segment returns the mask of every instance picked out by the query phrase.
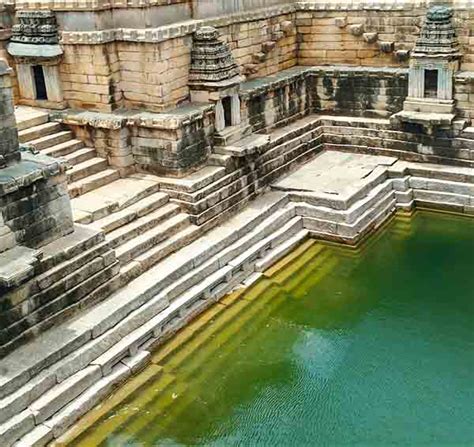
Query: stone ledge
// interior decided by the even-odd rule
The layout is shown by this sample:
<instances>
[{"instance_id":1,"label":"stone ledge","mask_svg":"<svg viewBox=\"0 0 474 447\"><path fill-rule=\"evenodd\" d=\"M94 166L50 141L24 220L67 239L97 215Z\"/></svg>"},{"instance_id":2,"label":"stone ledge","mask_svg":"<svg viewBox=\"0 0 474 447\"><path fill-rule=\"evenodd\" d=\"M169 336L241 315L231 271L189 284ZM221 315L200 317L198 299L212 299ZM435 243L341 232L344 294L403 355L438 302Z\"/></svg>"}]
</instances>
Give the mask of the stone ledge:
<instances>
[{"instance_id":1,"label":"stone ledge","mask_svg":"<svg viewBox=\"0 0 474 447\"><path fill-rule=\"evenodd\" d=\"M162 42L170 39L190 35L196 31L200 26L207 26L222 27L234 24L245 22L261 20L287 14L294 13L296 8L289 3L288 5L283 5L239 13L230 14L220 17L205 19L198 19L181 22L171 25L166 25L155 28L147 29L136 29L120 28L97 31L85 32L61 32L61 44L99 44L117 41L152 43Z\"/></svg>"},{"instance_id":2,"label":"stone ledge","mask_svg":"<svg viewBox=\"0 0 474 447\"><path fill-rule=\"evenodd\" d=\"M0 287L11 288L19 285L34 275L35 265L39 262L40 252L36 250L21 246L17 246L0 254Z\"/></svg>"},{"instance_id":3,"label":"stone ledge","mask_svg":"<svg viewBox=\"0 0 474 447\"><path fill-rule=\"evenodd\" d=\"M182 128L195 121L202 119L205 114L209 113L213 110L213 106L208 104L191 104L174 109L170 112L157 113L130 111L116 111L112 113L67 110L51 114L51 120L70 125L78 125L83 126L87 125L97 128L113 130L118 130L125 127L141 127L159 129L174 130Z\"/></svg>"},{"instance_id":4,"label":"stone ledge","mask_svg":"<svg viewBox=\"0 0 474 447\"><path fill-rule=\"evenodd\" d=\"M25 187L41 179L45 179L58 174L64 173L66 169L66 162L43 155L39 154L35 155L27 152L22 152L22 157L21 161L6 168L0 170L0 197L17 190L17 189Z\"/></svg>"}]
</instances>

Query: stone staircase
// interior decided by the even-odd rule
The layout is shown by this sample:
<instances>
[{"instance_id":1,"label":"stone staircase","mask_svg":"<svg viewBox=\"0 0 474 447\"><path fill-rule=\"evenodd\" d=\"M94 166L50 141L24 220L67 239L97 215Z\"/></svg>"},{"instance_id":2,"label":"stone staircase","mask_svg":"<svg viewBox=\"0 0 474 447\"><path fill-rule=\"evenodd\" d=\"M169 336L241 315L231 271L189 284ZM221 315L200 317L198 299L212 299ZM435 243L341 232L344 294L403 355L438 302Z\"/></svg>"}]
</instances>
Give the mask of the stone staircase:
<instances>
[{"instance_id":1,"label":"stone staircase","mask_svg":"<svg viewBox=\"0 0 474 447\"><path fill-rule=\"evenodd\" d=\"M123 286L147 270L160 260L187 244L202 234L203 229L191 224L190 216L182 212L179 205L170 202L169 195L159 190L160 184L154 175L137 173L113 182L72 200L73 213L75 221L94 229L105 233L105 240L115 251L121 267L119 274L108 287L114 290Z\"/></svg>"},{"instance_id":2,"label":"stone staircase","mask_svg":"<svg viewBox=\"0 0 474 447\"><path fill-rule=\"evenodd\" d=\"M61 124L49 121L49 114L44 111L23 107L17 107L16 114L20 143L32 147L41 153L53 157L60 157L68 161L71 166L67 173L69 195L72 197L76 197L120 178L119 171L109 166L106 159L97 156L95 149L86 147L82 141L75 139L72 132L64 128Z\"/></svg>"},{"instance_id":3,"label":"stone staircase","mask_svg":"<svg viewBox=\"0 0 474 447\"><path fill-rule=\"evenodd\" d=\"M248 203L278 178L296 166L313 157L322 150L322 129L319 123L319 117L311 115L289 125L275 130L267 135L254 135L228 146L218 147L210 159L207 166L182 179L159 178L162 191L169 194L173 202L177 203L190 214L194 223L211 227ZM252 157L250 164L246 157Z\"/></svg>"},{"instance_id":4,"label":"stone staircase","mask_svg":"<svg viewBox=\"0 0 474 447\"><path fill-rule=\"evenodd\" d=\"M67 172L68 186L75 223L88 226L95 231L103 231L106 235L105 239L109 246L116 251L117 258L120 263L120 273L111 281L101 287L97 292L106 294L121 287L163 258L199 236L203 230L192 224L189 216L181 211L178 204L169 202L168 194L159 191L160 185L155 176L146 174L133 174L121 179L119 171L108 166L107 160L97 156L95 149L86 147L83 142L73 138L72 132L64 129L61 124L50 122L48 113L33 108L19 107L16 112L19 130L20 141L24 144L31 145L42 153L67 160L73 166Z\"/></svg>"},{"instance_id":5,"label":"stone staircase","mask_svg":"<svg viewBox=\"0 0 474 447\"><path fill-rule=\"evenodd\" d=\"M398 209L410 210L417 205L461 210L465 213L473 212L474 198L474 171L469 168L426 165L397 161L389 157L372 157L341 153L337 155L333 167L324 152L310 163L276 184L277 189L258 197L250 206L198 239L159 261L145 272L92 308L85 309L79 317L57 326L3 359L0 380L0 445L9 446L21 438L20 445L44 445L54 438L58 439L78 418L93 407L129 376L151 361L151 352L204 310L236 288L251 284L270 268L278 279L281 268L274 263L295 249L310 235L354 244L383 223ZM116 232L134 222L123 208L94 221L108 230L108 236L119 242L128 231ZM134 253L133 244L122 250L123 262L128 265L140 258ZM299 291L298 284L312 279L280 277L282 284L291 284ZM321 267L330 268L332 258L322 252ZM300 174L299 188L291 188L292 177ZM312 163L318 163L320 176ZM311 184L319 187L312 191Z\"/></svg>"}]
</instances>

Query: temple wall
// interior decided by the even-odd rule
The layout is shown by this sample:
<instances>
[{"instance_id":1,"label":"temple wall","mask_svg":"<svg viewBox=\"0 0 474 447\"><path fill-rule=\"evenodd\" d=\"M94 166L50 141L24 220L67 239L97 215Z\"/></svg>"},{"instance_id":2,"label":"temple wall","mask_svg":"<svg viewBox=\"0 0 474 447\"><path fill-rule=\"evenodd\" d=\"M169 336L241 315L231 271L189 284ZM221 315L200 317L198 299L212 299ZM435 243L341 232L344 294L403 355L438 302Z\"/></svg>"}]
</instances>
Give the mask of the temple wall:
<instances>
[{"instance_id":1,"label":"temple wall","mask_svg":"<svg viewBox=\"0 0 474 447\"><path fill-rule=\"evenodd\" d=\"M457 114L462 117L469 119L474 120L474 72L463 72L458 74L455 79L454 88L454 98L456 101Z\"/></svg>"},{"instance_id":2,"label":"temple wall","mask_svg":"<svg viewBox=\"0 0 474 447\"><path fill-rule=\"evenodd\" d=\"M248 81L272 75L294 66L347 65L353 66L407 68L407 53L413 46L426 12L426 1L381 1L376 3L368 1L344 2L283 2L279 0L200 1L185 1L142 3L123 7L117 2L91 2L77 3L45 2L41 7L55 10L62 37L63 59L60 65L60 78L66 107L109 112L121 108L147 110L153 112L169 111L189 100L188 77L193 32L200 26L211 25L219 29L222 39L229 44L234 58ZM457 29L464 53L461 68L465 71L474 70L474 11L461 2L453 1ZM472 116L473 100L469 85L455 87L461 116ZM366 84L368 98L378 97L372 110L379 112L390 99L383 85L379 93L371 78L372 85ZM345 104L326 94L322 84L317 84L323 110L342 109L334 103ZM4 47L12 20L11 13L2 12L3 29L0 33L0 57L5 54ZM345 101L348 113L354 111L349 101ZM14 78L14 97L19 97ZM388 112L398 108L389 103ZM34 8L34 3L20 6Z\"/></svg>"},{"instance_id":3,"label":"temple wall","mask_svg":"<svg viewBox=\"0 0 474 447\"><path fill-rule=\"evenodd\" d=\"M403 60L403 51L412 49L418 35L426 13L424 2L411 2L400 3L397 8L391 8L392 2L378 2L381 8L367 9L358 9L356 4L353 9L338 9L330 7L298 11L296 20L299 37L298 65L343 64L369 66L408 66L407 60ZM458 36L464 55L461 70L474 70L474 40L472 36L474 28L474 11L467 9L456 9L455 14L455 22Z\"/></svg>"},{"instance_id":4,"label":"temple wall","mask_svg":"<svg viewBox=\"0 0 474 447\"><path fill-rule=\"evenodd\" d=\"M67 187L65 168L57 164L44 169L43 177L30 184L26 184L16 190L0 191L0 211L6 224L15 234L18 243L35 248L46 244L73 231L73 222ZM36 160L32 158L31 163L35 164ZM35 172L36 177L39 177L39 173ZM21 167L17 170L21 173Z\"/></svg>"},{"instance_id":5,"label":"temple wall","mask_svg":"<svg viewBox=\"0 0 474 447\"><path fill-rule=\"evenodd\" d=\"M408 93L408 71L401 69L380 68L368 69L361 67L340 67L336 68L318 67L313 71L312 83L314 91L313 100L313 110L318 112L357 116L387 117L403 109L403 103Z\"/></svg>"},{"instance_id":6,"label":"temple wall","mask_svg":"<svg viewBox=\"0 0 474 447\"><path fill-rule=\"evenodd\" d=\"M100 45L63 45L64 54L60 67L60 75L64 98L70 108L83 108L104 111L110 111L121 106L123 97L120 87L120 66L118 58L117 46L114 42Z\"/></svg>"}]
</instances>

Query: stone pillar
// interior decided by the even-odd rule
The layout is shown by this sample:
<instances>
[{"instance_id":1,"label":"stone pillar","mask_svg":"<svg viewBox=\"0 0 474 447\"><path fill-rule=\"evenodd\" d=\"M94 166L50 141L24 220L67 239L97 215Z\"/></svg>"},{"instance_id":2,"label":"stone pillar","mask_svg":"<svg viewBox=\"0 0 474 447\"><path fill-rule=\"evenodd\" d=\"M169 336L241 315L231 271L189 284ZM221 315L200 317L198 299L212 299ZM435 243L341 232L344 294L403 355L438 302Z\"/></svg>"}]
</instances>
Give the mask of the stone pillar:
<instances>
[{"instance_id":1,"label":"stone pillar","mask_svg":"<svg viewBox=\"0 0 474 447\"><path fill-rule=\"evenodd\" d=\"M16 125L12 95L10 74L11 70L4 60L0 60L0 169L5 166L20 160L20 155L17 130Z\"/></svg>"},{"instance_id":2,"label":"stone pillar","mask_svg":"<svg viewBox=\"0 0 474 447\"><path fill-rule=\"evenodd\" d=\"M453 75L454 75L448 67L443 67L439 69L438 86L438 99L445 100L453 100Z\"/></svg>"},{"instance_id":3,"label":"stone pillar","mask_svg":"<svg viewBox=\"0 0 474 447\"><path fill-rule=\"evenodd\" d=\"M235 126L240 125L241 121L241 114L240 107L241 107L239 95L238 94L234 94L231 98L231 114L232 126Z\"/></svg>"},{"instance_id":4,"label":"stone pillar","mask_svg":"<svg viewBox=\"0 0 474 447\"><path fill-rule=\"evenodd\" d=\"M225 128L225 115L224 108L222 102L222 100L220 100L216 103L215 110L215 115L216 113L215 122L215 128L217 132L222 132Z\"/></svg>"}]
</instances>

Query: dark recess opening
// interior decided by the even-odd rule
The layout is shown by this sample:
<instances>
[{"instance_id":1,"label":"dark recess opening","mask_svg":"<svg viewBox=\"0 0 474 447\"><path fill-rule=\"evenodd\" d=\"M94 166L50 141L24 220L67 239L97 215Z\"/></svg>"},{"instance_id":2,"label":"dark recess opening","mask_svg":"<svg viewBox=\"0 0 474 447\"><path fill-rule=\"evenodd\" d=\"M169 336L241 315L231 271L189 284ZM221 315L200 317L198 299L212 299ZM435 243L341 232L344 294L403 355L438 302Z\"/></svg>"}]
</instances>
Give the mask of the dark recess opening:
<instances>
[{"instance_id":1,"label":"dark recess opening","mask_svg":"<svg viewBox=\"0 0 474 447\"><path fill-rule=\"evenodd\" d=\"M424 71L425 79L425 95L424 93L425 98L435 98L437 97L438 87L438 70L426 70Z\"/></svg>"},{"instance_id":2,"label":"dark recess opening","mask_svg":"<svg viewBox=\"0 0 474 447\"><path fill-rule=\"evenodd\" d=\"M225 126L228 127L232 125L232 118L231 101L231 97L227 97L223 99L222 98L223 109L224 107L224 112Z\"/></svg>"},{"instance_id":3,"label":"dark recess opening","mask_svg":"<svg viewBox=\"0 0 474 447\"><path fill-rule=\"evenodd\" d=\"M47 100L47 93L44 74L43 67L40 65L36 65L32 67L33 71L33 75L35 86L36 95L36 99L41 100Z\"/></svg>"}]
</instances>

